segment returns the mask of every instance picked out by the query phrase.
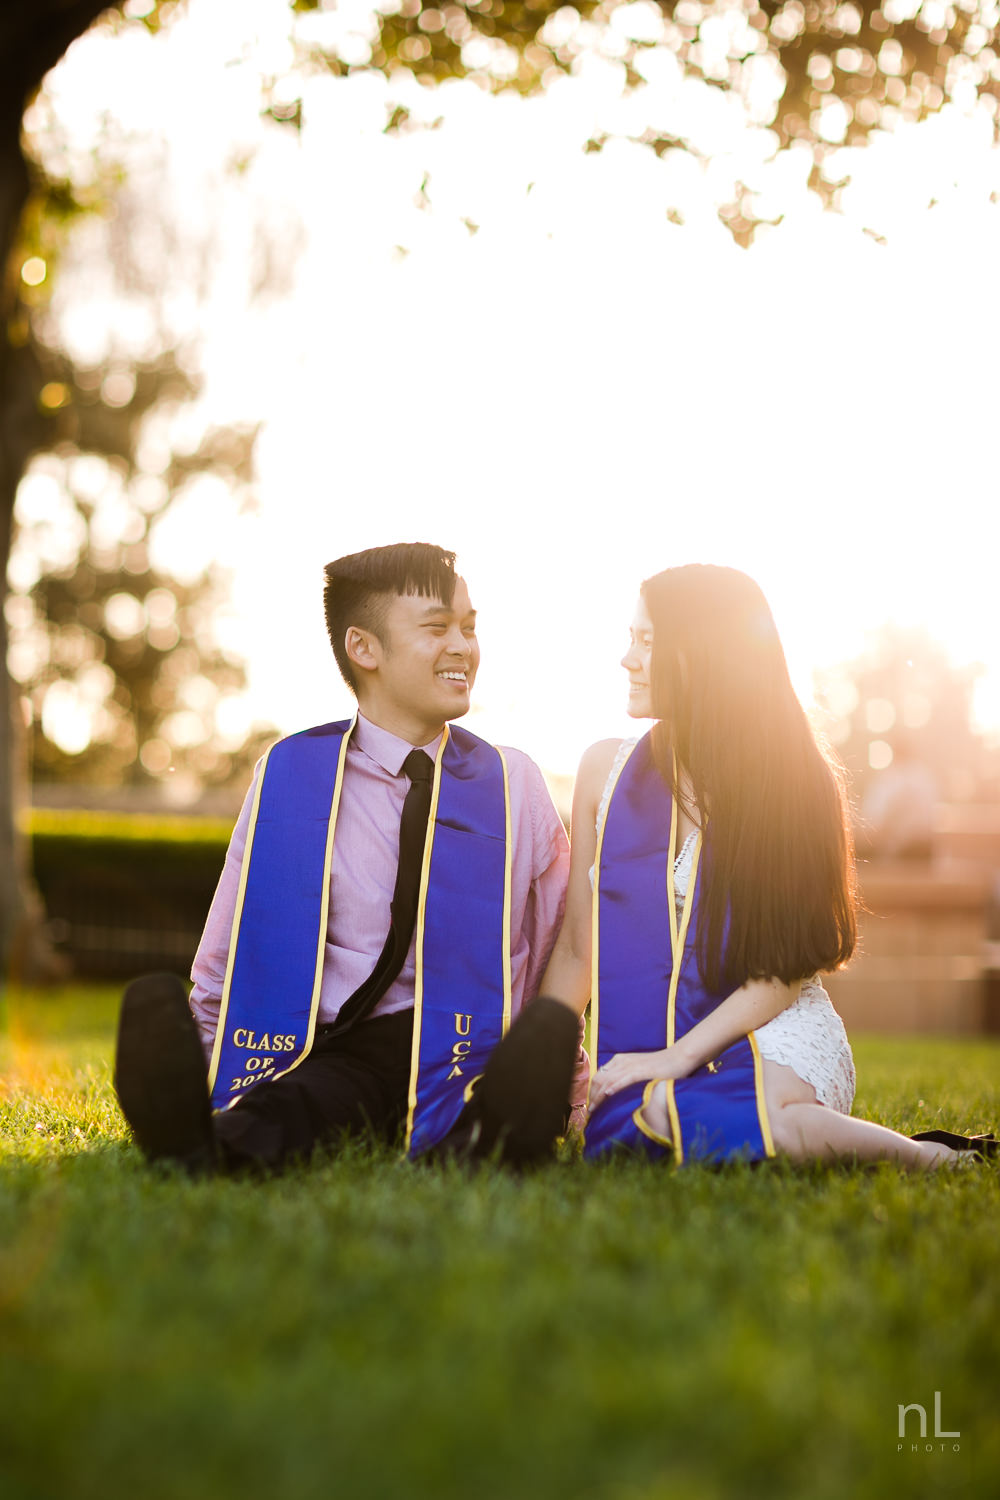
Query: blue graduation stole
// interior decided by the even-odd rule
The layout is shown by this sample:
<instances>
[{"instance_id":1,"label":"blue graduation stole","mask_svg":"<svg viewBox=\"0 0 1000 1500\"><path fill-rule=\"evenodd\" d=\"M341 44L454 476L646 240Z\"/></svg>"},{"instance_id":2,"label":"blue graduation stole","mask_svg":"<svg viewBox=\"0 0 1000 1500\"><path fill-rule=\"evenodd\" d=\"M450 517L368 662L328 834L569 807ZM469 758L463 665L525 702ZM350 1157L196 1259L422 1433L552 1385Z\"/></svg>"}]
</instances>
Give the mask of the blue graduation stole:
<instances>
[{"instance_id":1,"label":"blue graduation stole","mask_svg":"<svg viewBox=\"0 0 1000 1500\"><path fill-rule=\"evenodd\" d=\"M416 1156L440 1140L455 1122L494 1047L509 1027L511 995L510 925L511 853L508 773L502 752L465 730L447 726L436 758L415 929L415 1015L407 1123L407 1149ZM315 1034L328 927L332 855L352 720L314 727L275 743L265 756L252 805L209 1081L215 1110L231 1108L247 1090L292 1070L309 1053Z\"/></svg>"},{"instance_id":2,"label":"blue graduation stole","mask_svg":"<svg viewBox=\"0 0 1000 1500\"><path fill-rule=\"evenodd\" d=\"M618 1052L655 1051L674 1044L726 997L706 990L699 975L693 939L698 911L698 869L702 838L698 833L688 893L678 922L673 880L677 845L677 807L652 759L651 740L647 733L629 753L617 777L599 830L594 875L593 974L591 998L591 1063L596 1070ZM775 1154L764 1100L760 1055L752 1032L688 1077L665 1082L675 1163L692 1160L757 1159ZM598 1107L586 1126L584 1155L596 1158L622 1143L635 1144L637 1129L656 1156L672 1143L654 1132L641 1115L656 1084L656 1079L618 1091Z\"/></svg>"}]
</instances>

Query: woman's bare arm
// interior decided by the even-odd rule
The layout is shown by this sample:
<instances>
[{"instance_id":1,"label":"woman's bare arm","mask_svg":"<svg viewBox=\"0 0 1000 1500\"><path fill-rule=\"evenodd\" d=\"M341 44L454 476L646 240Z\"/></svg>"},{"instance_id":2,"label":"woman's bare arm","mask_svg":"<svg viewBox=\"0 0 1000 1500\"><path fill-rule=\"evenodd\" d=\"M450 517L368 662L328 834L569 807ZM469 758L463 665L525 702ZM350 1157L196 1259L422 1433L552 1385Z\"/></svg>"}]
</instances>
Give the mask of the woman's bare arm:
<instances>
[{"instance_id":1,"label":"woman's bare arm","mask_svg":"<svg viewBox=\"0 0 1000 1500\"><path fill-rule=\"evenodd\" d=\"M571 861L565 913L560 933L541 983L540 993L560 1001L579 1015L583 1013L590 997L592 936L592 896L590 873L596 850L596 816L601 794L620 742L607 739L591 746L582 757L575 782L571 826Z\"/></svg>"},{"instance_id":2,"label":"woman's bare arm","mask_svg":"<svg viewBox=\"0 0 1000 1500\"><path fill-rule=\"evenodd\" d=\"M733 1043L772 1019L797 1000L801 989L801 980L788 985L774 978L751 980L732 993L676 1043L672 1051L677 1054L686 1072L674 1076L685 1076L716 1057Z\"/></svg>"},{"instance_id":3,"label":"woman's bare arm","mask_svg":"<svg viewBox=\"0 0 1000 1500\"><path fill-rule=\"evenodd\" d=\"M686 1077L721 1054L730 1045L772 1019L797 999L801 988L801 980L788 985L777 979L751 980L732 993L673 1046L652 1052L615 1054L592 1078L589 1102L591 1112L607 1097L632 1084L653 1079L674 1079Z\"/></svg>"}]
</instances>

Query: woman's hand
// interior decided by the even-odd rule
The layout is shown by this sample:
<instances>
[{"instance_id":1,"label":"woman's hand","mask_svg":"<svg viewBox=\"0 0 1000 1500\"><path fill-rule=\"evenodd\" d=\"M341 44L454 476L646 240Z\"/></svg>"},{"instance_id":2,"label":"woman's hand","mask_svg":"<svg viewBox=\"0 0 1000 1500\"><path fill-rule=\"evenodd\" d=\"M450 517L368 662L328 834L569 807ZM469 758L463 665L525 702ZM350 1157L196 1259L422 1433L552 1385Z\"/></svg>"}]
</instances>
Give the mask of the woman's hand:
<instances>
[{"instance_id":1,"label":"woman's hand","mask_svg":"<svg viewBox=\"0 0 1000 1500\"><path fill-rule=\"evenodd\" d=\"M684 1078L693 1070L681 1047L674 1046L650 1052L616 1054L592 1076L588 1104L588 1116L612 1095L636 1083L652 1080Z\"/></svg>"}]
</instances>

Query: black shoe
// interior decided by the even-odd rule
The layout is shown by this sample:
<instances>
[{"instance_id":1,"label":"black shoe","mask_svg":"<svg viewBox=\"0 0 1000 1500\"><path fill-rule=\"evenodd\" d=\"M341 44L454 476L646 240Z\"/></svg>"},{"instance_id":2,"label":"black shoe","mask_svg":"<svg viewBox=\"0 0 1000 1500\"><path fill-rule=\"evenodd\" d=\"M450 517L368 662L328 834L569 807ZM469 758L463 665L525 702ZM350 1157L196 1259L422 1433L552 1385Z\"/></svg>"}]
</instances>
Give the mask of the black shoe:
<instances>
[{"instance_id":1,"label":"black shoe","mask_svg":"<svg viewBox=\"0 0 1000 1500\"><path fill-rule=\"evenodd\" d=\"M569 1099L579 1033L578 1016L551 997L540 996L520 1013L504 1039L496 1046L487 1063L482 1079L450 1132L420 1160L476 1163L494 1159L519 1171L553 1159L557 1139L567 1128Z\"/></svg>"},{"instance_id":2,"label":"black shoe","mask_svg":"<svg viewBox=\"0 0 1000 1500\"><path fill-rule=\"evenodd\" d=\"M136 979L125 991L119 1021L114 1082L121 1108L141 1149L149 1160L173 1162L195 1175L214 1170L218 1153L212 1128L206 1064L198 1031L189 1007L184 985L175 975L155 974Z\"/></svg>"},{"instance_id":3,"label":"black shoe","mask_svg":"<svg viewBox=\"0 0 1000 1500\"><path fill-rule=\"evenodd\" d=\"M477 1166L493 1158L498 1160L500 1155L497 1133L494 1129L488 1138L484 1136L484 1123L474 1094L472 1099L465 1105L456 1122L442 1139L415 1159L422 1165L453 1163L468 1167Z\"/></svg>"},{"instance_id":4,"label":"black shoe","mask_svg":"<svg viewBox=\"0 0 1000 1500\"><path fill-rule=\"evenodd\" d=\"M912 1135L911 1139L918 1141L928 1141L946 1145L957 1151L970 1151L982 1159L996 1158L999 1144L992 1132L971 1136L967 1136L940 1130L933 1130Z\"/></svg>"}]
</instances>

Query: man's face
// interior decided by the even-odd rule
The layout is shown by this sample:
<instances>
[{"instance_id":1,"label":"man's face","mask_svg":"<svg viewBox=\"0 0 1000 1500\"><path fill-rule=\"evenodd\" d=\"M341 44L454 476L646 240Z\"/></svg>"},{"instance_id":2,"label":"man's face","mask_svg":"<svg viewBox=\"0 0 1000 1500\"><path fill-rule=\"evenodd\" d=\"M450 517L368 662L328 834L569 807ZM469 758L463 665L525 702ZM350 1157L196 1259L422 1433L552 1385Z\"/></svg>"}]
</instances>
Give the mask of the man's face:
<instances>
[{"instance_id":1,"label":"man's face","mask_svg":"<svg viewBox=\"0 0 1000 1500\"><path fill-rule=\"evenodd\" d=\"M387 610L376 649L378 657L378 694L384 706L429 727L428 740L446 721L462 716L469 711L472 689L481 656L475 632L476 617L464 579L458 577L451 605L427 596L407 595L394 597Z\"/></svg>"}]
</instances>

